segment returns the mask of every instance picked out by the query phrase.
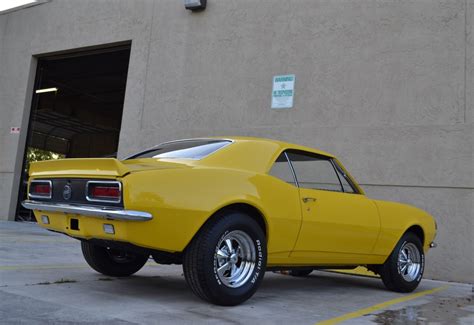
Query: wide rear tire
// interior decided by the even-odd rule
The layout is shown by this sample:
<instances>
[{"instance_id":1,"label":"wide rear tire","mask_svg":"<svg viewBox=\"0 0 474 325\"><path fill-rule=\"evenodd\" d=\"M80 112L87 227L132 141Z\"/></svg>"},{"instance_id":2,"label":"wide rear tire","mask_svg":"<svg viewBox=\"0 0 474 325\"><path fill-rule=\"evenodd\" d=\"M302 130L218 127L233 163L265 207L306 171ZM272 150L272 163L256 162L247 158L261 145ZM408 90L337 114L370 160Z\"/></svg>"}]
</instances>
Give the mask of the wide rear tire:
<instances>
[{"instance_id":1,"label":"wide rear tire","mask_svg":"<svg viewBox=\"0 0 474 325\"><path fill-rule=\"evenodd\" d=\"M96 271L105 275L119 277L124 277L132 275L141 269L150 257L146 255L141 255L120 251L92 244L82 240L81 245L83 255L87 263Z\"/></svg>"},{"instance_id":2,"label":"wide rear tire","mask_svg":"<svg viewBox=\"0 0 474 325\"><path fill-rule=\"evenodd\" d=\"M267 252L266 248L266 239L262 229L251 217L239 212L231 212L218 216L206 224L191 242L184 255L183 269L186 280L193 293L202 299L218 305L228 306L237 305L249 299L257 290L265 274Z\"/></svg>"}]
</instances>

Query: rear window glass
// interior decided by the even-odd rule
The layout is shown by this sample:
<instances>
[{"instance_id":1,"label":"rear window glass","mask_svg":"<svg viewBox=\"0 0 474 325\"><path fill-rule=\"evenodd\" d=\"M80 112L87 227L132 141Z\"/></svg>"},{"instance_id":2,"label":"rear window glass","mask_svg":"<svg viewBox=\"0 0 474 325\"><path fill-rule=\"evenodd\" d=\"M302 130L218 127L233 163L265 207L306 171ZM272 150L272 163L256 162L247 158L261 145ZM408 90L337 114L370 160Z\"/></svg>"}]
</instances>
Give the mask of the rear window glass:
<instances>
[{"instance_id":1,"label":"rear window glass","mask_svg":"<svg viewBox=\"0 0 474 325\"><path fill-rule=\"evenodd\" d=\"M156 147L137 154L126 159L153 158L180 159L201 159L213 153L219 149L231 143L229 140L200 140L186 140L167 143L162 144Z\"/></svg>"}]
</instances>

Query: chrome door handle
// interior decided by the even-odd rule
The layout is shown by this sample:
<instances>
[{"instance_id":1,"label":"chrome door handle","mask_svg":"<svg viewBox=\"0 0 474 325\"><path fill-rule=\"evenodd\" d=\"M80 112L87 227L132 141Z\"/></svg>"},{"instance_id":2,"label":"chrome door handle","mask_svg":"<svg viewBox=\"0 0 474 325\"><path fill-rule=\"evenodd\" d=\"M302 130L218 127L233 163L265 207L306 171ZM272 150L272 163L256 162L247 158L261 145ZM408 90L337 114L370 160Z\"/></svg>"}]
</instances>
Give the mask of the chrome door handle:
<instances>
[{"instance_id":1,"label":"chrome door handle","mask_svg":"<svg viewBox=\"0 0 474 325\"><path fill-rule=\"evenodd\" d=\"M305 197L302 199L304 203L312 202L316 202L317 200L316 198L310 197Z\"/></svg>"}]
</instances>

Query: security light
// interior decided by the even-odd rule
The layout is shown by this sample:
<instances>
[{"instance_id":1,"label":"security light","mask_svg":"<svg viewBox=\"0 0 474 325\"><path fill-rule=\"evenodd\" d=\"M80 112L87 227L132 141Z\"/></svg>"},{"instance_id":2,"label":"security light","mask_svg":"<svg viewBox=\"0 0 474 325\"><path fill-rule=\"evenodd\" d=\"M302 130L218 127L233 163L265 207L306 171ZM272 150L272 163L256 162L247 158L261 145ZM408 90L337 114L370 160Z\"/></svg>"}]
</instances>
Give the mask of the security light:
<instances>
[{"instance_id":1,"label":"security light","mask_svg":"<svg viewBox=\"0 0 474 325\"><path fill-rule=\"evenodd\" d=\"M201 11L205 9L206 8L207 0L184 0L186 10L187 9L193 11Z\"/></svg>"},{"instance_id":2,"label":"security light","mask_svg":"<svg viewBox=\"0 0 474 325\"><path fill-rule=\"evenodd\" d=\"M57 92L58 90L58 88L54 87L53 88L49 88L39 89L34 92L37 94L51 92Z\"/></svg>"}]
</instances>

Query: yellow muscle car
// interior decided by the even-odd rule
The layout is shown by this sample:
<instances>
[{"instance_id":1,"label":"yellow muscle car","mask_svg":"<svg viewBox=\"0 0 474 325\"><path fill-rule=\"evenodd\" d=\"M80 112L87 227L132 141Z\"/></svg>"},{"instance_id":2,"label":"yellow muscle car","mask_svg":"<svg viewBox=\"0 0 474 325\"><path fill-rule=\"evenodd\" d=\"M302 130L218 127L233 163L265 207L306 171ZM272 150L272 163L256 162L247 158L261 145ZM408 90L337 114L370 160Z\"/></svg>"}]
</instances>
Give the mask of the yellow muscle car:
<instances>
[{"instance_id":1,"label":"yellow muscle car","mask_svg":"<svg viewBox=\"0 0 474 325\"><path fill-rule=\"evenodd\" d=\"M288 270L293 276L305 276L315 269L353 268L362 265L379 274L388 289L400 292L411 292L418 286L423 274L425 253L435 245L436 223L428 213L408 205L370 199L336 158L331 154L301 146L267 139L232 137L188 139L164 143L120 161L116 159L70 159L33 163L30 168L29 197L22 205L33 210L41 227L80 239L85 260L95 271L112 276L129 276L141 269L150 256L159 264L182 264L187 284L198 297L219 305L236 305L250 298L258 288L266 270Z\"/></svg>"}]
</instances>

